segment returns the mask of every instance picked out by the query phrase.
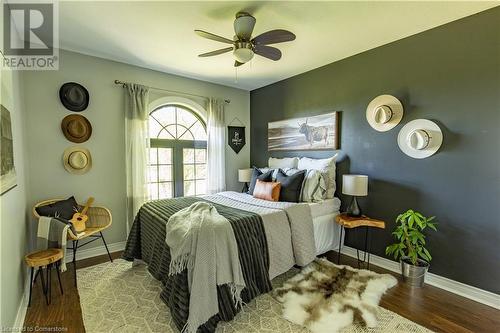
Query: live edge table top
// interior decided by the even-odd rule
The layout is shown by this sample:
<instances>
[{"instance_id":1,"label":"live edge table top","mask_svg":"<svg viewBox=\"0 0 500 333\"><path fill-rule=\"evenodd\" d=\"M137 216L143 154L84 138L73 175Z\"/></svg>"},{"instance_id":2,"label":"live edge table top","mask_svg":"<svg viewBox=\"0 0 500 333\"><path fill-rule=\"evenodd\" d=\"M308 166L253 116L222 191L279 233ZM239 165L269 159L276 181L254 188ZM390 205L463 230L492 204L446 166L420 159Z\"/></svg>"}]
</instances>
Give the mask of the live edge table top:
<instances>
[{"instance_id":1,"label":"live edge table top","mask_svg":"<svg viewBox=\"0 0 500 333\"><path fill-rule=\"evenodd\" d=\"M345 213L340 213L342 214L337 215L335 219L336 223L344 227L349 229L363 226L370 227L385 229L385 222L381 220L373 219L363 215L359 217L353 217L349 216Z\"/></svg>"}]
</instances>

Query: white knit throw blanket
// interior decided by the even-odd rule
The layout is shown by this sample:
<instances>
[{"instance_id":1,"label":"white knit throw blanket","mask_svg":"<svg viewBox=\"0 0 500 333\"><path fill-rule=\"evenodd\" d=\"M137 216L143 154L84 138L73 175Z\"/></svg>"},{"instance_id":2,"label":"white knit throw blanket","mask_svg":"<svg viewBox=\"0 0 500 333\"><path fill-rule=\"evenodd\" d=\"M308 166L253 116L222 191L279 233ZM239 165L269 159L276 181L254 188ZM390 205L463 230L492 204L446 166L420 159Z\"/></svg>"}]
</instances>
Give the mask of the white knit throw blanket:
<instances>
[{"instance_id":1,"label":"white knit throw blanket","mask_svg":"<svg viewBox=\"0 0 500 333\"><path fill-rule=\"evenodd\" d=\"M241 291L245 288L245 284L240 264L237 244L232 227L228 220L219 214L212 204L205 202L197 202L181 210L170 217L166 225L166 242L170 249L171 259L169 270L169 275L177 274L188 268L188 283L190 290L190 300L188 321L181 332L196 333L198 327L206 322L219 311L218 307L217 286L228 284L233 295L234 304L237 308L242 306Z\"/></svg>"}]
</instances>

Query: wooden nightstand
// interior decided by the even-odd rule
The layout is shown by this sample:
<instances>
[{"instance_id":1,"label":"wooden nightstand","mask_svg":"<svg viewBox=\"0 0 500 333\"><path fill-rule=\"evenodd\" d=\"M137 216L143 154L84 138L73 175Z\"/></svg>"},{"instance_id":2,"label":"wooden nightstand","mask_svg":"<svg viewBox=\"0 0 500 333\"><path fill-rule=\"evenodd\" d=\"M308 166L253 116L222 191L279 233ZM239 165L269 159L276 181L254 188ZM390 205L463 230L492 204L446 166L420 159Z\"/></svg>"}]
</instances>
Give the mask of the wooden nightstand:
<instances>
[{"instance_id":1,"label":"wooden nightstand","mask_svg":"<svg viewBox=\"0 0 500 333\"><path fill-rule=\"evenodd\" d=\"M349 216L345 213L342 213L336 216L335 221L340 227L340 237L338 253L338 258L337 263L340 264L340 258L342 243L342 236L345 228L351 229L361 227L365 227L365 241L364 248L363 261L360 260L359 251L360 250L356 249L357 252L358 268L362 262L367 262L367 267L369 270L370 260L370 249L368 245L370 236L370 228L376 228L385 229L385 222L381 220L373 219L363 215L359 217L353 217Z\"/></svg>"}]
</instances>

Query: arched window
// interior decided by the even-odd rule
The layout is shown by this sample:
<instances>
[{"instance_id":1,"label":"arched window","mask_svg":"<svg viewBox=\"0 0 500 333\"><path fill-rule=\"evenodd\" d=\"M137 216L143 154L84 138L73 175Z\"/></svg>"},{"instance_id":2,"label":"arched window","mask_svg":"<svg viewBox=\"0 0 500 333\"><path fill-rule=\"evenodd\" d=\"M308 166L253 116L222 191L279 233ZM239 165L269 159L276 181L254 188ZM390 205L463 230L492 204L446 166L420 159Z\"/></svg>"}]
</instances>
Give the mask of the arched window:
<instances>
[{"instance_id":1,"label":"arched window","mask_svg":"<svg viewBox=\"0 0 500 333\"><path fill-rule=\"evenodd\" d=\"M150 199L161 199L182 196L192 196L206 194L206 181L207 175L206 166L207 152L206 154L207 140L206 126L204 121L196 112L185 106L174 104L166 104L156 108L149 114L150 159L148 168L149 180L149 186L148 191Z\"/></svg>"}]
</instances>

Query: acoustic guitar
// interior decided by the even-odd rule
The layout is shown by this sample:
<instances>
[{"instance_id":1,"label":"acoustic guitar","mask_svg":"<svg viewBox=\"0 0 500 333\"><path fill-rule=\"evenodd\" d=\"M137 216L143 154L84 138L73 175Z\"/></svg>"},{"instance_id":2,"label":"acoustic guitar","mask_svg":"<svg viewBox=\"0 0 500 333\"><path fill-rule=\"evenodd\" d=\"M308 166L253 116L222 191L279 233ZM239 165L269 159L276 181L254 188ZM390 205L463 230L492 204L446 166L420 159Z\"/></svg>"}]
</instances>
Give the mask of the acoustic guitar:
<instances>
[{"instance_id":1,"label":"acoustic guitar","mask_svg":"<svg viewBox=\"0 0 500 333\"><path fill-rule=\"evenodd\" d=\"M85 231L86 227L85 223L87 222L88 218L87 214L86 216L87 211L92 204L95 198L91 197L87 200L87 201L84 207L81 212L77 212L75 213L70 221L73 225L75 230L79 233Z\"/></svg>"}]
</instances>

